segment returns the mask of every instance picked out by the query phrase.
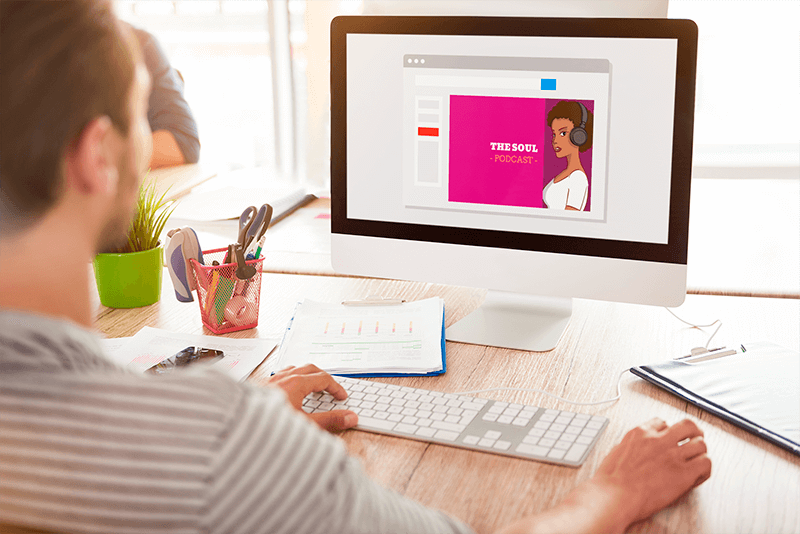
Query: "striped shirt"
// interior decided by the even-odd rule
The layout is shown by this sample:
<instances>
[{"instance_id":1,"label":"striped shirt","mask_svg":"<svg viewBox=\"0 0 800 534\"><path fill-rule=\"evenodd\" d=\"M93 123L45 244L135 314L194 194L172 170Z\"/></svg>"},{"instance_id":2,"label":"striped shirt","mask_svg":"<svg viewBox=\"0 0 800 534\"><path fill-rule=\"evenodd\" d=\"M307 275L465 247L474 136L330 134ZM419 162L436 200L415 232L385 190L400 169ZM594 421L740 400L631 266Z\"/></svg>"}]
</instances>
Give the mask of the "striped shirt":
<instances>
[{"instance_id":1,"label":"striped shirt","mask_svg":"<svg viewBox=\"0 0 800 534\"><path fill-rule=\"evenodd\" d=\"M170 376L139 375L121 368L104 357L94 334L68 321L19 312L0 311L0 523L70 532L169 533L415 533L472 532L465 525L380 486L365 476L358 462L348 456L341 440L323 431L289 405L282 390L238 383L209 369L190 370Z\"/></svg>"}]
</instances>

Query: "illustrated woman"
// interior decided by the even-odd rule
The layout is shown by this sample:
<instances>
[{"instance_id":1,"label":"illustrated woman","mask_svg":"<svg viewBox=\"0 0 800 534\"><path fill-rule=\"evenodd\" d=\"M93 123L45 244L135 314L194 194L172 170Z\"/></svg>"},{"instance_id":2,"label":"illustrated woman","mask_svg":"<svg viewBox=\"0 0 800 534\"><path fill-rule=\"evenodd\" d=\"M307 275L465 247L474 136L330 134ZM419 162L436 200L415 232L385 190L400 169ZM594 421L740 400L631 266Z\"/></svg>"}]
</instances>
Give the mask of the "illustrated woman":
<instances>
[{"instance_id":1,"label":"illustrated woman","mask_svg":"<svg viewBox=\"0 0 800 534\"><path fill-rule=\"evenodd\" d=\"M574 101L561 101L552 108L547 117L547 122L552 130L552 145L557 157L566 160L566 168L544 187L543 194L543 201L549 209L581 211L586 207L588 196L588 179L578 155L592 147L593 115L582 103Z\"/></svg>"}]
</instances>

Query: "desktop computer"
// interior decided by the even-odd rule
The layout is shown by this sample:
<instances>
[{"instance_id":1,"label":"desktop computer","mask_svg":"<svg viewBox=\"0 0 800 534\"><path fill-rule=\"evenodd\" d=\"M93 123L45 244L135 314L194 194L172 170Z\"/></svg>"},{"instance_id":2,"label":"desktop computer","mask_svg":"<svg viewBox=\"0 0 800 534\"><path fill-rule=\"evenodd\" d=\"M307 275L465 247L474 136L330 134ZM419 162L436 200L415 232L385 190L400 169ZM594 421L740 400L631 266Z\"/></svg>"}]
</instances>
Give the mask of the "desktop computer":
<instances>
[{"instance_id":1,"label":"desktop computer","mask_svg":"<svg viewBox=\"0 0 800 534\"><path fill-rule=\"evenodd\" d=\"M331 26L332 190L332 261L334 269L347 274L488 288L487 300L478 310L447 329L448 340L538 351L553 349L569 321L573 297L666 306L679 306L685 297L697 37L697 28L692 21L661 19L360 16L335 18Z\"/></svg>"}]
</instances>

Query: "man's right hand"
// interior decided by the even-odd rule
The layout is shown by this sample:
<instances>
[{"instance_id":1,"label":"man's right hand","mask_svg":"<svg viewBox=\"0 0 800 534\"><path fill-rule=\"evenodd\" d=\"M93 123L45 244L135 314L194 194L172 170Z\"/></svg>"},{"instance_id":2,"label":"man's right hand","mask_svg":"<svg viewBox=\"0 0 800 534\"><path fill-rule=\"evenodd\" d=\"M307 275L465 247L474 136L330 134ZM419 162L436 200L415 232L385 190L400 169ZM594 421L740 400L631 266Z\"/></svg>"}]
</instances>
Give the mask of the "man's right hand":
<instances>
[{"instance_id":1,"label":"man's right hand","mask_svg":"<svg viewBox=\"0 0 800 534\"><path fill-rule=\"evenodd\" d=\"M618 494L629 515L629 524L646 518L669 505L690 490L705 482L711 475L711 461L708 455L703 433L694 422L685 419L671 426L657 417L629 431L623 439L605 458L590 483Z\"/></svg>"},{"instance_id":2,"label":"man's right hand","mask_svg":"<svg viewBox=\"0 0 800 534\"><path fill-rule=\"evenodd\" d=\"M662 419L654 419L629 431L623 439L606 457L593 477L577 487L556 507L510 525L501 532L509 534L516 533L622 533L632 523L645 519L667 506L710 477L711 465L702 431L692 422L686 419L669 427Z\"/></svg>"}]
</instances>

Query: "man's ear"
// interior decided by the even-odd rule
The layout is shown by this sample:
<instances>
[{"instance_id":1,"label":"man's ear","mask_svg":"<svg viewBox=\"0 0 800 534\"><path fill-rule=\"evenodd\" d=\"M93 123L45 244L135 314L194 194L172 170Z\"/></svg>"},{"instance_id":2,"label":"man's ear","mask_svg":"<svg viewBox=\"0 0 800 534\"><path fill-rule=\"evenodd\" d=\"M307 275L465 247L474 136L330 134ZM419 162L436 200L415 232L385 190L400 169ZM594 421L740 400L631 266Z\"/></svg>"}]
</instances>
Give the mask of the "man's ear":
<instances>
[{"instance_id":1,"label":"man's ear","mask_svg":"<svg viewBox=\"0 0 800 534\"><path fill-rule=\"evenodd\" d=\"M115 163L118 143L116 139L114 127L108 115L91 120L83 130L78 138L69 146L66 157L66 181L67 187L73 188L81 194L114 193L117 187L118 173Z\"/></svg>"}]
</instances>

